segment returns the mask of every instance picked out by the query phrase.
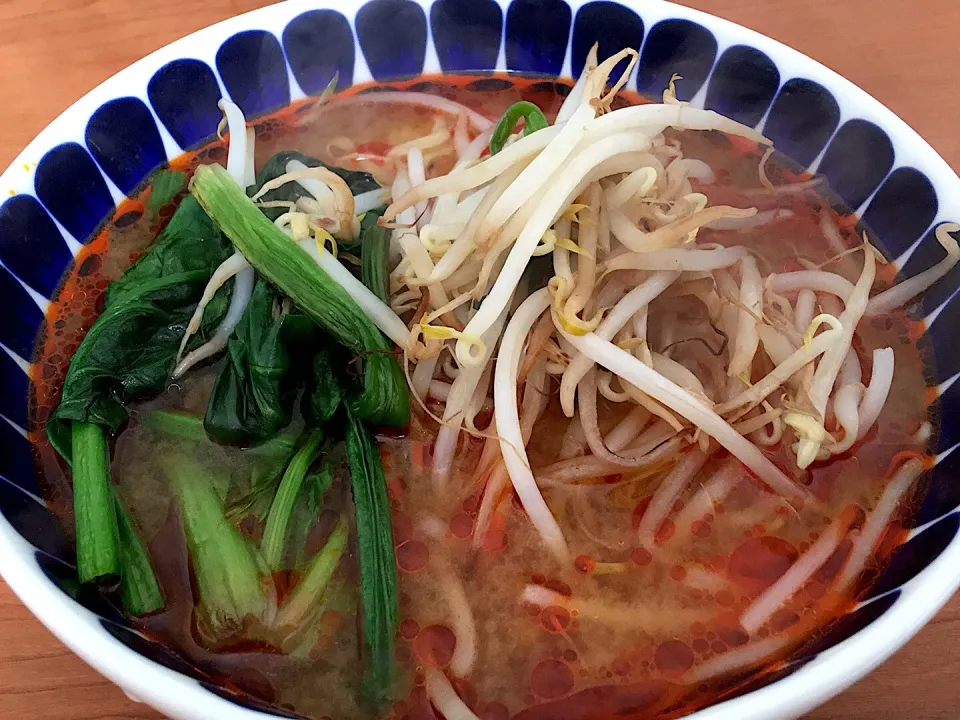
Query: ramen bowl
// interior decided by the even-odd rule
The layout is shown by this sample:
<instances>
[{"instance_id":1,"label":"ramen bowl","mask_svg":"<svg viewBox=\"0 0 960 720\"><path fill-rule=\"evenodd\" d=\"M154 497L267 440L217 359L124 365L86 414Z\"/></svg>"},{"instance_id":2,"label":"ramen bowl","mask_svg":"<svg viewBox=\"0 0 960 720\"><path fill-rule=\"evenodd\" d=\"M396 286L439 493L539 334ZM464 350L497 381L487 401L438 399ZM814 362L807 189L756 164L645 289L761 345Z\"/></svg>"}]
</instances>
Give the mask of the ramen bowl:
<instances>
[{"instance_id":1,"label":"ramen bowl","mask_svg":"<svg viewBox=\"0 0 960 720\"><path fill-rule=\"evenodd\" d=\"M590 46L598 39L601 58L626 46L638 50L641 58L626 87L654 98L678 73L677 99L717 111L763 132L794 164L825 177L836 194L874 232L885 252L907 274L929 266L940 254L931 228L960 218L960 180L931 147L892 112L837 74L786 46L731 23L669 3L560 0L340 0L291 0L220 23L158 50L97 87L56 119L19 155L0 180L5 199L0 206L0 297L8 311L0 329L0 416L0 573L31 611L73 651L131 695L173 718L233 720L288 716L249 697L217 686L172 652L136 631L121 614L77 583L73 551L40 493L28 431L28 400L33 346L60 279L83 244L156 167L215 136L221 116L217 101L229 96L250 119L323 91L336 74L339 89L372 81L382 83L429 74L487 74L502 70L549 80L579 76ZM929 378L941 424L935 465L913 529L867 593L814 644L804 646L776 668L691 717L753 720L795 718L853 684L897 650L933 616L960 584L960 486L955 481L960 429L952 424L960 398L960 360L951 328L960 320L957 269L925 295L916 312L928 323L937 376ZM477 82L486 91L509 80L499 76Z\"/></svg>"}]
</instances>

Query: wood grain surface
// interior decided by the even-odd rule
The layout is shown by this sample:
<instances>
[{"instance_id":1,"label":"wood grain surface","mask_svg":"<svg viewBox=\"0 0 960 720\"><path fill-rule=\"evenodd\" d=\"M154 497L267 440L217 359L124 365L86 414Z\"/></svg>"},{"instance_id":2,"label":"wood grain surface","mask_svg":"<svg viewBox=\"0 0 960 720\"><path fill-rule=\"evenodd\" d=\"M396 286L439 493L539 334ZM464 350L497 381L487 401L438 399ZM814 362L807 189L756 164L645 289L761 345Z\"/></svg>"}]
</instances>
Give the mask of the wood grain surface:
<instances>
[{"instance_id":1,"label":"wood grain surface","mask_svg":"<svg viewBox=\"0 0 960 720\"><path fill-rule=\"evenodd\" d=\"M956 171L960 166L960 44L955 41L960 25L960 4L950 0L690 0L683 3L742 24L795 47L852 80L900 115L943 155ZM196 29L269 3L243 0L0 0L0 167L5 166L49 121L84 93L140 57ZM0 581L0 720L158 720L159 714L133 702L68 651L36 621ZM817 720L935 719L960 717L960 599L958 595L918 636L877 671L809 716Z\"/></svg>"}]
</instances>

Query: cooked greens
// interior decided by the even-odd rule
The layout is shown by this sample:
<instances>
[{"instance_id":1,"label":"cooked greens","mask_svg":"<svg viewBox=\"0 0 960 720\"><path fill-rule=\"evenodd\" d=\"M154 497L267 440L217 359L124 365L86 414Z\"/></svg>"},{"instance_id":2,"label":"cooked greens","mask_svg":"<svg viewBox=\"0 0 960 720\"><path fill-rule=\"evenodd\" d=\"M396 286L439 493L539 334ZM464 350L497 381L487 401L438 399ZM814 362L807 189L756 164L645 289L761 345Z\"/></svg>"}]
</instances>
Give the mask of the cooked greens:
<instances>
[{"instance_id":1,"label":"cooked greens","mask_svg":"<svg viewBox=\"0 0 960 720\"><path fill-rule=\"evenodd\" d=\"M361 246L361 273L363 283L383 302L389 304L389 294L387 264L389 251L389 230L379 225L379 221L383 214L383 210L374 210L365 214L361 224L360 238Z\"/></svg>"},{"instance_id":2,"label":"cooked greens","mask_svg":"<svg viewBox=\"0 0 960 720\"><path fill-rule=\"evenodd\" d=\"M311 465L318 459L325 434L320 430L312 430L306 437L285 471L272 503L261 545L261 550L265 563L273 570L280 570L282 562L290 520Z\"/></svg>"},{"instance_id":3,"label":"cooked greens","mask_svg":"<svg viewBox=\"0 0 960 720\"><path fill-rule=\"evenodd\" d=\"M239 530L225 519L223 503L214 486L215 482L206 469L187 455L159 458L179 500L183 524L197 587L197 605L204 628L213 639L222 640L230 637L240 630L248 619L262 619L269 606L258 561L255 553Z\"/></svg>"},{"instance_id":4,"label":"cooked greens","mask_svg":"<svg viewBox=\"0 0 960 720\"><path fill-rule=\"evenodd\" d=\"M347 292L315 263L309 254L293 242L250 201L222 167L210 165L198 167L191 184L191 191L215 222L260 274L275 285L334 339L360 356L363 364L363 391L349 401L359 416L370 422L404 427L409 419L409 405L405 378L388 342Z\"/></svg>"},{"instance_id":5,"label":"cooked greens","mask_svg":"<svg viewBox=\"0 0 960 720\"><path fill-rule=\"evenodd\" d=\"M104 429L95 423L73 422L72 427L72 450L74 458L74 509L76 528L76 543L78 576L83 583L115 579L120 575L120 564L119 537L112 488L110 482L109 457Z\"/></svg>"},{"instance_id":6,"label":"cooked greens","mask_svg":"<svg viewBox=\"0 0 960 720\"><path fill-rule=\"evenodd\" d=\"M124 609L133 616L141 616L156 612L164 608L164 597L157 580L145 546L140 537L133 519L121 500L116 498L116 514L119 533L120 562L121 570L120 597Z\"/></svg>"},{"instance_id":7,"label":"cooked greens","mask_svg":"<svg viewBox=\"0 0 960 720\"><path fill-rule=\"evenodd\" d=\"M152 249L125 272L120 280L111 284L107 291L104 311L90 330L72 358L62 391L60 404L46 427L55 448L70 461L70 421L94 422L113 434L128 418L126 403L154 396L166 388L184 330L212 272L231 252L230 244L195 201L186 197ZM207 309L204 324L194 342L202 343L224 314L229 301L229 289L224 287Z\"/></svg>"},{"instance_id":8,"label":"cooked greens","mask_svg":"<svg viewBox=\"0 0 960 720\"><path fill-rule=\"evenodd\" d=\"M226 362L218 375L208 402L204 425L208 434L217 441L225 444L244 445L260 443L270 438L290 423L300 380L295 360L298 353L315 333L315 323L304 315L281 312L281 298L265 280L259 280L243 316L228 342Z\"/></svg>"},{"instance_id":9,"label":"cooked greens","mask_svg":"<svg viewBox=\"0 0 960 720\"><path fill-rule=\"evenodd\" d=\"M255 193L267 182L287 173L287 165L292 161L297 161L310 168L323 167L335 173L345 181L354 195L377 189L380 187L370 174L330 166L315 158L296 151L282 151L269 158L256 174L257 183L251 192ZM298 183L290 182L265 193L260 200L264 202L295 202L301 198L311 197L309 192ZM262 212L273 221L283 213L283 209L273 207L263 207Z\"/></svg>"},{"instance_id":10,"label":"cooked greens","mask_svg":"<svg viewBox=\"0 0 960 720\"><path fill-rule=\"evenodd\" d=\"M271 222L284 207L257 207L223 167L201 166L176 212L151 249L106 290L104 311L73 357L59 405L46 429L53 443L73 469L79 579L118 589L118 599L131 616L147 615L164 609L164 593L137 525L111 484L109 439L129 421L128 404L158 396L168 387L187 327L209 283L227 258L258 273L251 295L229 315L240 319L218 335L227 349L212 385L204 417L177 410L147 410L135 422L181 445L162 444L154 456L169 484L182 522L195 588L198 631L214 644L243 640L253 627L271 633L315 619L327 587L348 547L351 523L343 514L319 553L310 554L307 540L326 526L320 516L334 482L345 489L344 457L353 499L369 697L379 701L388 698L397 615L397 592L386 483L374 439L365 422L402 427L409 421L406 381L391 345L357 302L313 257ZM360 250L362 279L382 302L388 301L388 234L378 223L382 209L363 214L358 238L342 242ZM199 332L187 344L187 351L207 342L226 317L234 285L228 281L206 307ZM218 444L244 446L252 461L240 472L217 468L199 458ZM291 160L313 168L324 164L298 152L278 153L260 169L250 193L285 173ZM153 212L173 201L184 188L185 174L167 170L157 174L149 200ZM295 181L267 192L261 201L311 207L308 191ZM369 175L330 168L356 195L380 188ZM277 598L284 599L284 581L294 585L277 613Z\"/></svg>"},{"instance_id":11,"label":"cooked greens","mask_svg":"<svg viewBox=\"0 0 960 720\"><path fill-rule=\"evenodd\" d=\"M393 654L393 640L397 625L397 583L394 548L385 476L375 440L367 427L348 408L347 413L346 448L353 493L358 550L360 561L360 590L364 636L368 662L365 687L372 699L381 701L390 683Z\"/></svg>"}]
</instances>

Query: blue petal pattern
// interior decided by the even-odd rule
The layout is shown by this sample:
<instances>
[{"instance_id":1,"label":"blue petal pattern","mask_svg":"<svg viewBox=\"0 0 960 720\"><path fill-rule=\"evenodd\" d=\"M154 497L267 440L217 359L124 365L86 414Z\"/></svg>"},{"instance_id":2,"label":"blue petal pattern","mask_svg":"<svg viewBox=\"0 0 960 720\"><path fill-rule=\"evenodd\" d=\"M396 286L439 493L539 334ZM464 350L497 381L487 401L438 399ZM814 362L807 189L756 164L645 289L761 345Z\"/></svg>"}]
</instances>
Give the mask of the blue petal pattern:
<instances>
[{"instance_id":1,"label":"blue petal pattern","mask_svg":"<svg viewBox=\"0 0 960 720\"><path fill-rule=\"evenodd\" d=\"M898 587L912 579L934 561L955 538L960 527L960 514L952 513L929 527L902 545L895 553L892 560L882 573L867 595L867 599L875 597Z\"/></svg>"},{"instance_id":2,"label":"blue petal pattern","mask_svg":"<svg viewBox=\"0 0 960 720\"><path fill-rule=\"evenodd\" d=\"M62 558L67 562L71 562L74 556L71 548L64 542L57 522L49 510L0 477L0 512L19 535L36 548L54 557ZM0 450L4 449L4 438L0 434Z\"/></svg>"},{"instance_id":3,"label":"blue petal pattern","mask_svg":"<svg viewBox=\"0 0 960 720\"><path fill-rule=\"evenodd\" d=\"M729 48L720 56L710 78L704 107L718 112L753 128L760 122L775 96L780 84L780 73L773 61L765 53L748 46L738 45Z\"/></svg>"},{"instance_id":4,"label":"blue petal pattern","mask_svg":"<svg viewBox=\"0 0 960 720\"><path fill-rule=\"evenodd\" d=\"M840 113L839 107L833 95L819 83L805 79L792 79L785 83L776 97L763 130L764 134L771 139L778 150L801 166L808 166L823 149L839 123Z\"/></svg>"},{"instance_id":5,"label":"blue petal pattern","mask_svg":"<svg viewBox=\"0 0 960 720\"><path fill-rule=\"evenodd\" d=\"M342 14L333 10L310 10L296 17L285 28L282 38L284 50L294 76L303 91L308 94L317 94L323 91L337 74L338 79L337 90L352 86L355 60L355 46L350 24Z\"/></svg>"},{"instance_id":6,"label":"blue petal pattern","mask_svg":"<svg viewBox=\"0 0 960 720\"><path fill-rule=\"evenodd\" d=\"M557 77L562 70L567 50L567 40L570 32L572 11L564 0L513 0L507 11L505 31L505 51L507 70Z\"/></svg>"},{"instance_id":7,"label":"blue petal pattern","mask_svg":"<svg viewBox=\"0 0 960 720\"><path fill-rule=\"evenodd\" d=\"M205 676L188 662L172 651L161 644L145 637L129 627L127 622L121 618L113 618L109 620L102 617L100 622L103 628L117 640L130 649L166 667L192 678L200 680ZM101 617L105 613L99 613Z\"/></svg>"},{"instance_id":8,"label":"blue petal pattern","mask_svg":"<svg viewBox=\"0 0 960 720\"><path fill-rule=\"evenodd\" d=\"M27 376L6 352L0 351L0 378L2 378L3 390L0 394L0 414L24 429L28 428L27 402L29 385ZM19 481L18 477L12 475L8 476L11 480Z\"/></svg>"},{"instance_id":9,"label":"blue petal pattern","mask_svg":"<svg viewBox=\"0 0 960 720\"><path fill-rule=\"evenodd\" d=\"M634 11L615 2L602 0L586 4L579 9L574 20L574 26L571 43L572 73L573 77L579 77L582 72L587 54L594 43L598 43L598 59L602 61L625 48L632 48L638 51L642 45L645 31L643 20ZM610 78L619 78L628 63L624 60L618 64L611 73Z\"/></svg>"},{"instance_id":10,"label":"blue petal pattern","mask_svg":"<svg viewBox=\"0 0 960 720\"><path fill-rule=\"evenodd\" d=\"M16 279L6 268L0 265L0 306L5 309L4 321L0 323L0 342L25 360L31 359L36 338L44 319L37 305Z\"/></svg>"},{"instance_id":11,"label":"blue petal pattern","mask_svg":"<svg viewBox=\"0 0 960 720\"><path fill-rule=\"evenodd\" d=\"M153 75L148 84L148 98L153 109L175 141L184 149L190 148L214 136L222 114L217 106L221 93L216 77L210 67L200 60L183 59L173 61L163 66Z\"/></svg>"},{"instance_id":12,"label":"blue petal pattern","mask_svg":"<svg viewBox=\"0 0 960 720\"><path fill-rule=\"evenodd\" d=\"M108 177L125 193L130 195L151 171L167 161L163 143L151 113L144 102L138 98L128 97L109 101L96 110L88 122L85 137L87 146Z\"/></svg>"},{"instance_id":13,"label":"blue petal pattern","mask_svg":"<svg viewBox=\"0 0 960 720\"><path fill-rule=\"evenodd\" d=\"M950 512L960 506L960 484L956 480L960 471L960 452L955 451L934 467L930 474L928 487L920 509L915 519L917 526L921 526ZM957 437L960 426L955 412L944 416L944 426L949 422L951 427L943 427L941 447L950 443L955 444L960 441ZM956 390L952 391L950 399L944 398L944 404L950 407L956 407L960 387L955 385ZM945 438L948 432L951 437Z\"/></svg>"},{"instance_id":14,"label":"blue petal pattern","mask_svg":"<svg viewBox=\"0 0 960 720\"><path fill-rule=\"evenodd\" d=\"M38 491L32 461L32 452L29 442L5 421L0 418L0 511L17 532L35 547L55 557L63 558L69 562L73 556L72 552L64 542L60 529L52 514L47 508L25 493L21 487L36 495Z\"/></svg>"},{"instance_id":15,"label":"blue petal pattern","mask_svg":"<svg viewBox=\"0 0 960 720\"><path fill-rule=\"evenodd\" d=\"M865 120L853 119L841 126L830 143L818 168L818 172L826 177L833 191L851 208L857 209L880 184L893 166L894 158L893 144L885 132L875 124Z\"/></svg>"},{"instance_id":16,"label":"blue petal pattern","mask_svg":"<svg viewBox=\"0 0 960 720\"><path fill-rule=\"evenodd\" d=\"M290 90L286 64L280 43L273 34L265 31L252 30L239 33L227 39L218 50L216 57L217 69L232 101L240 107L248 119L287 105L290 101Z\"/></svg>"},{"instance_id":17,"label":"blue petal pattern","mask_svg":"<svg viewBox=\"0 0 960 720\"><path fill-rule=\"evenodd\" d=\"M824 636L810 645L803 648L802 654L804 658L818 654L848 639L877 620L892 607L900 596L901 592L898 590L859 608L847 614L837 621Z\"/></svg>"},{"instance_id":18,"label":"blue petal pattern","mask_svg":"<svg viewBox=\"0 0 960 720\"><path fill-rule=\"evenodd\" d=\"M437 0L431 8L430 21L433 39L441 67L447 73L470 71L488 71L496 67L500 46L503 14L498 4L492 0Z\"/></svg>"},{"instance_id":19,"label":"blue petal pattern","mask_svg":"<svg viewBox=\"0 0 960 720\"><path fill-rule=\"evenodd\" d=\"M902 277L908 278L933 266L944 258L946 253L935 237L935 228L932 226L901 270ZM925 292L920 299L921 310L919 314L924 318L951 298L960 286L960 266L957 266ZM951 326L951 315L955 321L960 321L960 307L949 307L944 310L944 316L936 321L943 324L938 327ZM938 365L941 378L947 378L953 374L947 366ZM953 345L954 337L934 334L934 342L936 346L938 337ZM949 366L958 365L957 369L960 370L960 357L952 353L955 360ZM960 233L953 233L954 237L960 241Z\"/></svg>"},{"instance_id":20,"label":"blue petal pattern","mask_svg":"<svg viewBox=\"0 0 960 720\"><path fill-rule=\"evenodd\" d=\"M427 23L423 9L416 3L409 0L371 0L358 11L356 19L356 29L359 42L371 73L376 80L390 80L413 77L421 73L424 66L427 37Z\"/></svg>"},{"instance_id":21,"label":"blue petal pattern","mask_svg":"<svg viewBox=\"0 0 960 720\"><path fill-rule=\"evenodd\" d=\"M47 578L65 594L82 606L99 617L104 622L103 618L110 618L114 624L121 623L130 624L115 607L105 600L104 596L95 589L88 586L81 585L76 575L76 570L71 560L56 559L39 552L34 555L41 570Z\"/></svg>"},{"instance_id":22,"label":"blue petal pattern","mask_svg":"<svg viewBox=\"0 0 960 720\"><path fill-rule=\"evenodd\" d=\"M938 202L936 193L929 179L920 171L911 167L902 167L893 171L882 184L874 196L862 218L863 222L878 236L883 247L894 258L908 249L928 228L937 214Z\"/></svg>"},{"instance_id":23,"label":"blue petal pattern","mask_svg":"<svg viewBox=\"0 0 960 720\"><path fill-rule=\"evenodd\" d=\"M952 377L960 371L960 354L954 341L956 337L951 337L948 333L950 329L958 327L956 323L960 322L960 305L955 298L938 315L933 326L935 331L931 339L935 365L938 377L932 385ZM960 383L954 383L940 401L944 410L941 420L940 443L941 451L948 449L960 441L960 418L949 412L960 399ZM940 330L939 335L935 330Z\"/></svg>"},{"instance_id":24,"label":"blue petal pattern","mask_svg":"<svg viewBox=\"0 0 960 720\"><path fill-rule=\"evenodd\" d=\"M677 99L688 101L694 96L706 80L714 63L717 51L717 41L711 32L699 24L685 20L664 20L651 28L642 52L637 78L637 90L644 95L659 98L667 87L671 77L675 72L684 78L676 84Z\"/></svg>"},{"instance_id":25,"label":"blue petal pattern","mask_svg":"<svg viewBox=\"0 0 960 720\"><path fill-rule=\"evenodd\" d=\"M48 151L38 163L34 179L36 193L41 202L75 239L85 242L115 207L105 181L94 161L81 145L72 142L59 145Z\"/></svg>"},{"instance_id":26,"label":"blue petal pattern","mask_svg":"<svg viewBox=\"0 0 960 720\"><path fill-rule=\"evenodd\" d=\"M34 470L32 448L30 442L8 423L0 418L0 466L0 475L16 487L29 493L40 496L40 492ZM12 376L4 376L4 382L15 382ZM17 368L17 372L22 376L23 372ZM14 389L22 389L15 386Z\"/></svg>"},{"instance_id":27,"label":"blue petal pattern","mask_svg":"<svg viewBox=\"0 0 960 720\"><path fill-rule=\"evenodd\" d=\"M39 202L31 195L18 195L9 199L0 206L0 261L30 287L48 298L52 297L67 266L72 260L72 256L58 228Z\"/></svg>"}]
</instances>

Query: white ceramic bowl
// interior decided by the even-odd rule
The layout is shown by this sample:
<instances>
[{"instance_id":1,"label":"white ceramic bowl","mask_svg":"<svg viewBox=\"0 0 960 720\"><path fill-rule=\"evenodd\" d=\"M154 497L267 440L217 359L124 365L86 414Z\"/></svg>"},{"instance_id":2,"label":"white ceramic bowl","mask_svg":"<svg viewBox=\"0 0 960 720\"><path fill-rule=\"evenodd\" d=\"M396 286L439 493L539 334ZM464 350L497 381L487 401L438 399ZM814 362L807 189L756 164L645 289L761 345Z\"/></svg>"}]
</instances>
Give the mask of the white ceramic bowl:
<instances>
[{"instance_id":1,"label":"white ceramic bowl","mask_svg":"<svg viewBox=\"0 0 960 720\"><path fill-rule=\"evenodd\" d=\"M100 603L75 591L71 549L64 545L37 488L26 435L28 359L48 300L83 240L154 167L213 133L219 114L214 104L222 92L240 104L249 117L322 89L338 69L341 85L425 73L504 69L564 76L577 75L588 46L600 38L602 54L631 44L643 57L628 87L658 92L674 70L684 75L680 97L758 126L798 163L825 174L838 194L863 216L902 268L926 264L937 254L930 227L960 218L960 180L927 143L890 111L847 80L790 48L732 23L659 0L588 3L558 0L290 0L209 27L151 54L91 91L47 127L0 177L0 188L13 195L0 206L0 299L9 315L0 326L0 373L6 388L0 402L0 573L32 612L72 650L134 697L179 720L250 720L269 716L173 668L188 669L140 637ZM780 720L799 716L857 681L903 645L945 602L960 584L959 491L954 488L952 450L959 442L957 391L949 389L960 372L960 350L950 331L960 306L953 298L960 273L954 273L918 307L931 326L944 421L938 462L915 531L862 604L839 622L815 648L808 648L782 671L745 693L694 714L701 720Z\"/></svg>"}]
</instances>

